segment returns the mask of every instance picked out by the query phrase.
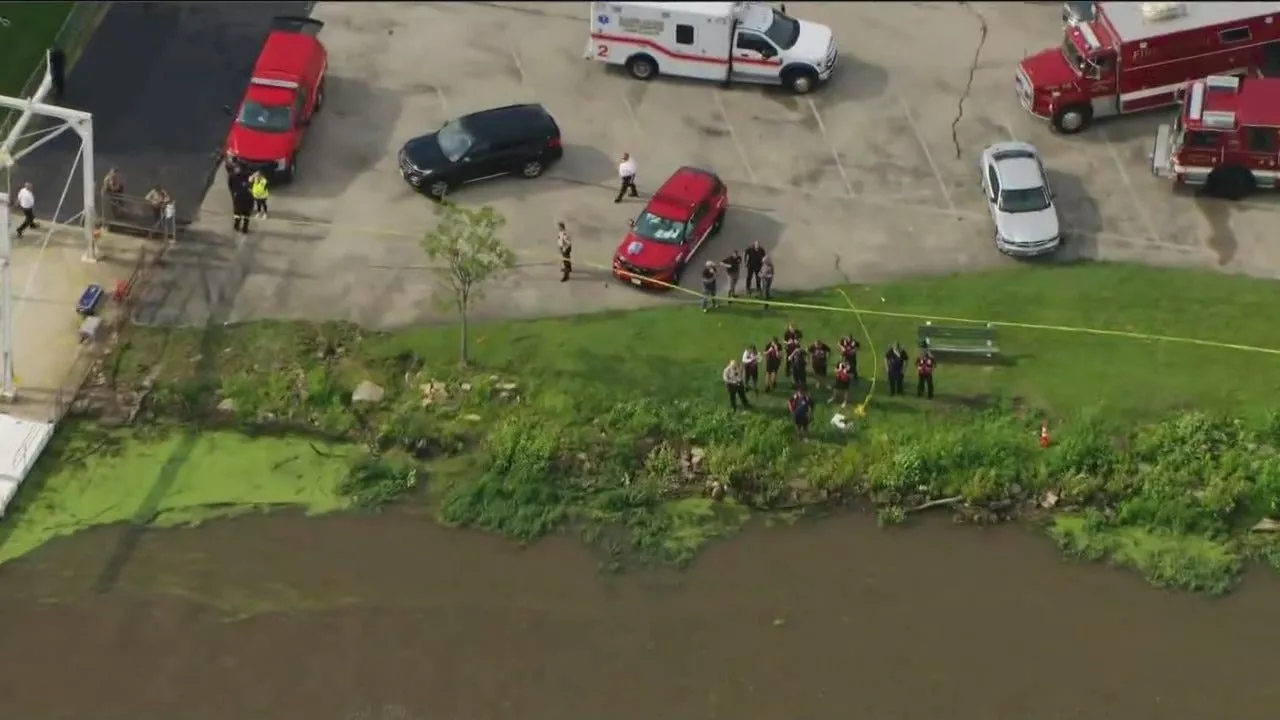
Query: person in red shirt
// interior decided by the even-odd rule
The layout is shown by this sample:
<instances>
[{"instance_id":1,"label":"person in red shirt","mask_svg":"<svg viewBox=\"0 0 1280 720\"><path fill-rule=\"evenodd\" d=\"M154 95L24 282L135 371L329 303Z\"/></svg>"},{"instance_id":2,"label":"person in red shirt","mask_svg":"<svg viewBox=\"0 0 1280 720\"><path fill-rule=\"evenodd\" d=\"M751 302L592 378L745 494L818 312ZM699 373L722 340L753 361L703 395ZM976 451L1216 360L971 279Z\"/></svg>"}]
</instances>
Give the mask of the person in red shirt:
<instances>
[{"instance_id":1,"label":"person in red shirt","mask_svg":"<svg viewBox=\"0 0 1280 720\"><path fill-rule=\"evenodd\" d=\"M934 387L933 376L936 365L934 357L928 349L923 349L917 359L916 364L918 376L917 389L917 396L932 399L934 395Z\"/></svg>"},{"instance_id":2,"label":"person in red shirt","mask_svg":"<svg viewBox=\"0 0 1280 720\"><path fill-rule=\"evenodd\" d=\"M845 335L838 343L839 348L842 359L848 367L852 381L856 382L858 378L857 361L857 353L860 347L857 341L850 335Z\"/></svg>"},{"instance_id":3,"label":"person in red shirt","mask_svg":"<svg viewBox=\"0 0 1280 720\"><path fill-rule=\"evenodd\" d=\"M832 394L829 403L834 403L838 396L841 402L841 407L847 406L848 398L848 392L851 380L851 371L848 363L842 360L837 365L835 371L835 377Z\"/></svg>"},{"instance_id":4,"label":"person in red shirt","mask_svg":"<svg viewBox=\"0 0 1280 720\"><path fill-rule=\"evenodd\" d=\"M766 345L764 350L765 362L765 391L768 392L777 387L777 375L781 366L783 349L777 338L773 337Z\"/></svg>"},{"instance_id":5,"label":"person in red shirt","mask_svg":"<svg viewBox=\"0 0 1280 720\"><path fill-rule=\"evenodd\" d=\"M797 431L801 435L807 435L810 424L813 404L811 399L802 388L797 388L788 402L788 408Z\"/></svg>"},{"instance_id":6,"label":"person in red shirt","mask_svg":"<svg viewBox=\"0 0 1280 720\"><path fill-rule=\"evenodd\" d=\"M819 339L814 341L809 347L810 364L815 378L815 386L820 389L824 388L828 372L828 363L831 350L829 346Z\"/></svg>"},{"instance_id":7,"label":"person in red shirt","mask_svg":"<svg viewBox=\"0 0 1280 720\"><path fill-rule=\"evenodd\" d=\"M795 350L801 346L802 334L794 325L789 324L785 330L783 335L784 349L784 356L787 361L787 374L790 375L794 374L794 369L791 364L791 360L794 354Z\"/></svg>"}]
</instances>

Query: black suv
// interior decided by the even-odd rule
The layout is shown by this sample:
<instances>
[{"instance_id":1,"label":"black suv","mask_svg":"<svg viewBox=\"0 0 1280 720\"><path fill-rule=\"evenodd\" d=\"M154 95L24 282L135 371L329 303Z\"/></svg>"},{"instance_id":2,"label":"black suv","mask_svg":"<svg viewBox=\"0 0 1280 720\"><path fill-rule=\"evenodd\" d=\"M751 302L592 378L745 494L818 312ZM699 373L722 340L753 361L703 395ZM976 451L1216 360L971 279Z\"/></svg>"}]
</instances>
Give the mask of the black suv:
<instances>
[{"instance_id":1,"label":"black suv","mask_svg":"<svg viewBox=\"0 0 1280 720\"><path fill-rule=\"evenodd\" d=\"M539 104L519 104L481 111L446 122L438 131L409 140L399 152L400 172L408 183L433 198L438 199L460 185L502 175L516 174L526 178L536 178L563 155L560 129L550 114Z\"/></svg>"}]
</instances>

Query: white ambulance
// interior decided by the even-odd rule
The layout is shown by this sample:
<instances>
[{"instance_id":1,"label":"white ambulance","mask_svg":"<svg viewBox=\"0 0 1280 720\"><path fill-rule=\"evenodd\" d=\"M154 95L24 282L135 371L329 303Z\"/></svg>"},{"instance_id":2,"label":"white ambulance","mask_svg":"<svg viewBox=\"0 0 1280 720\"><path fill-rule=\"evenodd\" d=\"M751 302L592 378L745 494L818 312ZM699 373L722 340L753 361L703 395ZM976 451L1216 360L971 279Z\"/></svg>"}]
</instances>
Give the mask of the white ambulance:
<instances>
[{"instance_id":1,"label":"white ambulance","mask_svg":"<svg viewBox=\"0 0 1280 720\"><path fill-rule=\"evenodd\" d=\"M760 2L591 2L590 37L584 57L624 67L637 79L649 80L661 74L719 81L782 85L799 94L808 93L833 74L838 54L832 31L826 26L789 17L784 11Z\"/></svg>"}]
</instances>

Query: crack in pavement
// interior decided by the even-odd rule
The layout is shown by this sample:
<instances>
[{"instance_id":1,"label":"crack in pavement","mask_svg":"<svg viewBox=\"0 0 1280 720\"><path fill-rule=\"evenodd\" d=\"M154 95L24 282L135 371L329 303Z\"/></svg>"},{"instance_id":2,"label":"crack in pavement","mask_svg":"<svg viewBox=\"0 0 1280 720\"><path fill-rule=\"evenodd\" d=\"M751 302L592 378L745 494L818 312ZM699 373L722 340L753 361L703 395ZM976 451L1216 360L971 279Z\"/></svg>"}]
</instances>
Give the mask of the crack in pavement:
<instances>
[{"instance_id":1,"label":"crack in pavement","mask_svg":"<svg viewBox=\"0 0 1280 720\"><path fill-rule=\"evenodd\" d=\"M979 37L969 69L967 81L964 89L958 100L957 113L951 124L951 134L957 159L961 159L963 154L958 139L958 123L962 120L964 113L964 104L970 93L974 78L988 34L988 25L982 13L965 0L960 0L959 5L976 18L979 24Z\"/></svg>"}]
</instances>

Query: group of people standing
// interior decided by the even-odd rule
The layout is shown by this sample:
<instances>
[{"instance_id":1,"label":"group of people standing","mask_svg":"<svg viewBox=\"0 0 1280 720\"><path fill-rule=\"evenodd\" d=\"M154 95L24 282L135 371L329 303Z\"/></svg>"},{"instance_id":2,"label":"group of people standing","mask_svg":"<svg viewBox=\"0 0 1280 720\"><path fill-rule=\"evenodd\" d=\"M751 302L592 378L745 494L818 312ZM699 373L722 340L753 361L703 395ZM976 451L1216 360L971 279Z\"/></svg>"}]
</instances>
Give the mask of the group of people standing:
<instances>
[{"instance_id":1,"label":"group of people standing","mask_svg":"<svg viewBox=\"0 0 1280 720\"><path fill-rule=\"evenodd\" d=\"M761 352L752 344L744 350L740 359L731 359L721 374L732 410L749 409L751 405L746 391L772 393L778 386L778 377L780 372L791 379L792 394L788 401L788 411L798 432L805 435L810 427L814 404L810 391L830 389L829 405L839 401L842 408L848 405L850 388L859 381L858 356L861 345L852 334L840 337L835 350L819 338L805 345L803 332L793 324L787 324L780 342L778 336L772 337ZM896 343L885 353L885 368L891 395L903 395L906 368L910 358L900 344ZM933 398L933 375L937 360L926 347L916 359L918 396ZM836 358L834 373L830 373L833 354ZM763 389L760 380L762 363L764 367Z\"/></svg>"},{"instance_id":2,"label":"group of people standing","mask_svg":"<svg viewBox=\"0 0 1280 720\"><path fill-rule=\"evenodd\" d=\"M246 234L250 231L250 218L266 219L268 212L268 201L269 193L267 176L262 171L250 171L232 158L228 158L225 165L228 187L232 201L234 221L233 226L236 233Z\"/></svg>"},{"instance_id":3,"label":"group of people standing","mask_svg":"<svg viewBox=\"0 0 1280 720\"><path fill-rule=\"evenodd\" d=\"M745 268L745 288L748 296L757 295L766 302L772 298L772 288L775 270L773 260L757 240L743 251L735 250L721 262L707 261L701 273L702 291L701 307L704 313L717 306L718 279L722 270L728 280L727 297L732 298L738 297L738 285L743 269Z\"/></svg>"}]
</instances>

